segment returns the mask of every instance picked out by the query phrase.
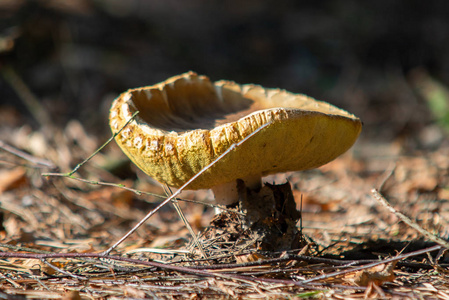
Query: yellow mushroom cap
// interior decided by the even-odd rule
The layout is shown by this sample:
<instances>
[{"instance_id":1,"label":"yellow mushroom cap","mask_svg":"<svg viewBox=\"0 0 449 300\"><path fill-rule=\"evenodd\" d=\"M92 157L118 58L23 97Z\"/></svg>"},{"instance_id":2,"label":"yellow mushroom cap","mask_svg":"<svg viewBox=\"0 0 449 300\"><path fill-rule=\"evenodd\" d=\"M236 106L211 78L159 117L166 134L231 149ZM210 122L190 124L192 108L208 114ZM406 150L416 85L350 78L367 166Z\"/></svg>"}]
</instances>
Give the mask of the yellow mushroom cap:
<instances>
[{"instance_id":1,"label":"yellow mushroom cap","mask_svg":"<svg viewBox=\"0 0 449 300\"><path fill-rule=\"evenodd\" d=\"M193 72L188 72L168 79L156 85L129 90L121 95L113 102L110 112L110 125L113 133L118 132L137 110L139 114L114 138L122 151L144 172L155 179L170 186L179 187L228 149L233 144L237 143L266 123L271 123L227 155L190 184L187 189L208 189L240 178L316 168L331 161L349 149L359 136L362 126L360 119L344 110L301 94L295 94L279 89L272 89L250 84L240 85L230 81L211 82L207 76L200 76Z\"/></svg>"}]
</instances>

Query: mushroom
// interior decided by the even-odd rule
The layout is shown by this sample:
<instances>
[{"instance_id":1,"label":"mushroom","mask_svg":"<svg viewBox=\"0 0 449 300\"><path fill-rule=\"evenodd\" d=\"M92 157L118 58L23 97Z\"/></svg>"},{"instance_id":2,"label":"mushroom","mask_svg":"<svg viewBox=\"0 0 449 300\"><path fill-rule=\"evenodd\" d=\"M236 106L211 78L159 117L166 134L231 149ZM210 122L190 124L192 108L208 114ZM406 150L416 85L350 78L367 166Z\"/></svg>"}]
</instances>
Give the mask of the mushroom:
<instances>
[{"instance_id":1,"label":"mushroom","mask_svg":"<svg viewBox=\"0 0 449 300\"><path fill-rule=\"evenodd\" d=\"M343 110L329 104L301 94L295 94L279 89L273 89L251 84L241 85L231 81L223 81L211 82L207 76L200 76L193 72L188 72L168 79L161 83L146 87L131 89L120 95L113 103L110 112L110 126L113 133L117 133L130 119L135 112L140 112L115 138L122 151L144 172L158 181L174 187L180 187L234 144L239 142L263 125L269 123L266 127L230 152L188 185L188 189L212 189L217 203L227 205L237 202L239 197L237 185L238 180L242 180L247 188L260 189L262 176L282 172L303 170L316 168L333 160L351 147L361 132L362 124L359 118Z\"/></svg>"}]
</instances>

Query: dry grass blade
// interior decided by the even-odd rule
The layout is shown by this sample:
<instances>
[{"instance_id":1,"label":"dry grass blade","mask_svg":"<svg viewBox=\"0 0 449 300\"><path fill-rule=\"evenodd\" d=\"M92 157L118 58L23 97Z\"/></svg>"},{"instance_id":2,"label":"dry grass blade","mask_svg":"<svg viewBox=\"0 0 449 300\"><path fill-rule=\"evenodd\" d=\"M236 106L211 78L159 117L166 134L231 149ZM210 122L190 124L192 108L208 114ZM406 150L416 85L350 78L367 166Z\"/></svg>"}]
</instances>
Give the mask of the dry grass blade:
<instances>
[{"instance_id":1,"label":"dry grass blade","mask_svg":"<svg viewBox=\"0 0 449 300\"><path fill-rule=\"evenodd\" d=\"M309 283L340 276L350 273L364 270L372 268L383 264L387 264L401 260L407 258L420 255L426 253L432 252L443 248L439 245L432 247L412 252L405 254L399 255L395 257L387 259L357 267L347 270L339 271L321 275L302 281L303 284Z\"/></svg>"},{"instance_id":2,"label":"dry grass blade","mask_svg":"<svg viewBox=\"0 0 449 300\"><path fill-rule=\"evenodd\" d=\"M283 279L256 277L236 274L232 269L229 273L223 272L214 272L210 270L203 270L187 267L161 263L153 261L146 261L110 255L107 259L113 261L117 261L129 263L136 265L141 265L158 268L163 270L179 272L185 274L190 274L198 276L220 278L232 280L236 280L241 282L250 283L256 282L275 283L290 286L300 286L312 289L323 289L323 287L328 286L328 284L314 283L310 283L303 281L299 281ZM104 255L96 253L65 253L43 254L19 253L10 253L0 252L0 258L23 258L43 260L53 258L73 258L77 259L90 258L104 259ZM361 287L353 286L333 285L337 288L355 290L364 290L367 288Z\"/></svg>"},{"instance_id":3,"label":"dry grass blade","mask_svg":"<svg viewBox=\"0 0 449 300\"><path fill-rule=\"evenodd\" d=\"M446 241L432 234L423 228L406 216L392 207L385 197L380 194L377 189L372 189L371 192L374 198L381 204L394 214L405 223L411 227L416 230L426 238L448 249L449 249L449 243Z\"/></svg>"},{"instance_id":4,"label":"dry grass blade","mask_svg":"<svg viewBox=\"0 0 449 300\"><path fill-rule=\"evenodd\" d=\"M33 156L28 154L13 147L7 144L0 140L0 149L2 149L14 155L24 159L31 162L32 163L41 166L47 167L51 169L56 169L56 166L51 161Z\"/></svg>"},{"instance_id":5,"label":"dry grass blade","mask_svg":"<svg viewBox=\"0 0 449 300\"><path fill-rule=\"evenodd\" d=\"M181 219L188 230L193 239L194 243L199 250L203 258L207 258L207 255L204 250L199 240L197 235L194 231L192 227L186 218L177 200L179 199L174 199L173 198L172 203L176 211ZM166 193L167 196L171 194L172 194L172 192L168 186L164 184L164 189Z\"/></svg>"},{"instance_id":6,"label":"dry grass blade","mask_svg":"<svg viewBox=\"0 0 449 300\"><path fill-rule=\"evenodd\" d=\"M31 90L22 79L12 66L5 65L0 69L0 73L3 77L9 84L14 90L32 115L39 124L43 126L47 125L51 125L51 121L52 119L42 105L40 100L35 96Z\"/></svg>"},{"instance_id":7,"label":"dry grass blade","mask_svg":"<svg viewBox=\"0 0 449 300\"><path fill-rule=\"evenodd\" d=\"M90 160L104 148L119 134L120 134L123 129L138 115L139 111L136 111L131 117L124 125L122 128L121 128L114 134L101 146L93 153L87 158L76 166L73 170L68 173L63 174L59 173L43 173L42 176L50 176L69 177L69 179L72 175L78 171L78 169Z\"/></svg>"}]
</instances>

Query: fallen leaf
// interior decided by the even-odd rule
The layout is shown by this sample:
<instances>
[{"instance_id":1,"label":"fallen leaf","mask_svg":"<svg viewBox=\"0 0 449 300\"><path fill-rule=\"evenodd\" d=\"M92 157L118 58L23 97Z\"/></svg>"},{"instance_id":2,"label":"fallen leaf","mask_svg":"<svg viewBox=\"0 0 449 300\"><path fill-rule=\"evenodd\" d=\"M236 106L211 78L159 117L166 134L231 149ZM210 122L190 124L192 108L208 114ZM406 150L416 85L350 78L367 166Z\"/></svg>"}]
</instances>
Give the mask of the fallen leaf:
<instances>
[{"instance_id":1,"label":"fallen leaf","mask_svg":"<svg viewBox=\"0 0 449 300\"><path fill-rule=\"evenodd\" d=\"M134 197L134 193L128 190L125 190L118 187L105 187L100 189L89 192L85 197L85 199L91 202L97 202L97 203L105 201L110 202L117 208L122 209L128 209L131 207ZM129 182L124 182L123 185L128 186L130 185Z\"/></svg>"},{"instance_id":2,"label":"fallen leaf","mask_svg":"<svg viewBox=\"0 0 449 300\"><path fill-rule=\"evenodd\" d=\"M71 291L67 293L63 296L62 300L81 300L81 299L80 295L78 291Z\"/></svg>"},{"instance_id":3,"label":"fallen leaf","mask_svg":"<svg viewBox=\"0 0 449 300\"><path fill-rule=\"evenodd\" d=\"M356 284L360 286L368 286L372 284L379 286L386 282L392 282L396 277L393 271L396 265L396 261L386 264L382 264L362 271L356 272L352 280Z\"/></svg>"},{"instance_id":4,"label":"fallen leaf","mask_svg":"<svg viewBox=\"0 0 449 300\"><path fill-rule=\"evenodd\" d=\"M0 194L4 193L3 192L11 190L22 187L27 184L28 181L26 176L26 172L25 168L21 167L18 167L13 169L9 170L2 171L0 174Z\"/></svg>"},{"instance_id":5,"label":"fallen leaf","mask_svg":"<svg viewBox=\"0 0 449 300\"><path fill-rule=\"evenodd\" d=\"M262 260L265 258L263 255L255 253L251 253L249 254L236 256L236 262L239 263L244 263L253 262L257 261Z\"/></svg>"},{"instance_id":6,"label":"fallen leaf","mask_svg":"<svg viewBox=\"0 0 449 300\"><path fill-rule=\"evenodd\" d=\"M145 292L129 286L122 286L122 291L123 289L124 294L126 297L135 298L145 298Z\"/></svg>"}]
</instances>

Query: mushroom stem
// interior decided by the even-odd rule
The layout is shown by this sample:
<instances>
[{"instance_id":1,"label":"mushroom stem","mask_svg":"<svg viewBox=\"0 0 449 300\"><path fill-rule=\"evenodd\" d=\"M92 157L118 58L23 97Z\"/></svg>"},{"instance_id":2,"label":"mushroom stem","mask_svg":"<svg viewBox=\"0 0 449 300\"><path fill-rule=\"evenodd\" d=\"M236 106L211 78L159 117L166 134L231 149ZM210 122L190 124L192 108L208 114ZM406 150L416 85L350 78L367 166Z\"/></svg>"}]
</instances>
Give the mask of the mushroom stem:
<instances>
[{"instance_id":1,"label":"mushroom stem","mask_svg":"<svg viewBox=\"0 0 449 300\"><path fill-rule=\"evenodd\" d=\"M212 187L212 190L214 194L216 203L222 205L230 205L235 203L239 201L239 196L237 186L237 180L233 180L233 181ZM261 188L262 184L262 179L261 181L262 176L260 175L254 175L243 178L240 179L244 181L246 187L252 190L257 190Z\"/></svg>"}]
</instances>

